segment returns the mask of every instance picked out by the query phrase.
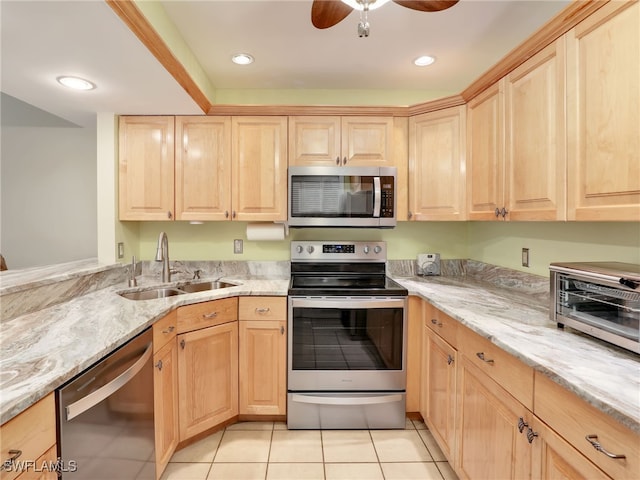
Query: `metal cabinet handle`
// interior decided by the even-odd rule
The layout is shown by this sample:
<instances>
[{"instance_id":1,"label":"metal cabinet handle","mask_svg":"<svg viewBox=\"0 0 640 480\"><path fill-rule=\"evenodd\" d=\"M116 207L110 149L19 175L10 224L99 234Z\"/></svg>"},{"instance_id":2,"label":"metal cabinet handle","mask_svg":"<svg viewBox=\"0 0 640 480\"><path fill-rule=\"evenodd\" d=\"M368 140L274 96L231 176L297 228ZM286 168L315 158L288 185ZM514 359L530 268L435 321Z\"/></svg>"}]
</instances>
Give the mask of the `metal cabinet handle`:
<instances>
[{"instance_id":1,"label":"metal cabinet handle","mask_svg":"<svg viewBox=\"0 0 640 480\"><path fill-rule=\"evenodd\" d=\"M225 218L229 218L229 212L227 209L224 214Z\"/></svg>"},{"instance_id":2,"label":"metal cabinet handle","mask_svg":"<svg viewBox=\"0 0 640 480\"><path fill-rule=\"evenodd\" d=\"M411 219L413 215L411 211L409 211L408 214L408 218Z\"/></svg>"},{"instance_id":3,"label":"metal cabinet handle","mask_svg":"<svg viewBox=\"0 0 640 480\"><path fill-rule=\"evenodd\" d=\"M338 155L336 158L336 165L340 165L340 158Z\"/></svg>"},{"instance_id":4,"label":"metal cabinet handle","mask_svg":"<svg viewBox=\"0 0 640 480\"><path fill-rule=\"evenodd\" d=\"M163 366L162 360L159 360L156 364L155 366L161 371Z\"/></svg>"},{"instance_id":5,"label":"metal cabinet handle","mask_svg":"<svg viewBox=\"0 0 640 480\"><path fill-rule=\"evenodd\" d=\"M257 314L262 315L268 314L270 312L270 308L268 307L264 308L264 307L260 308L256 308L255 311Z\"/></svg>"},{"instance_id":6,"label":"metal cabinet handle","mask_svg":"<svg viewBox=\"0 0 640 480\"><path fill-rule=\"evenodd\" d=\"M346 155L343 159L343 165L346 165L347 163L347 159Z\"/></svg>"},{"instance_id":7,"label":"metal cabinet handle","mask_svg":"<svg viewBox=\"0 0 640 480\"><path fill-rule=\"evenodd\" d=\"M4 461L0 467L0 471L4 471L6 469L10 468L13 464L15 460L19 458L22 454L22 450L16 449L12 449L8 451L8 453L11 457Z\"/></svg>"},{"instance_id":8,"label":"metal cabinet handle","mask_svg":"<svg viewBox=\"0 0 640 480\"><path fill-rule=\"evenodd\" d=\"M500 209L497 207L496 207L494 212L496 217L499 217L500 213Z\"/></svg>"},{"instance_id":9,"label":"metal cabinet handle","mask_svg":"<svg viewBox=\"0 0 640 480\"><path fill-rule=\"evenodd\" d=\"M538 436L538 433L533 431L530 427L529 427L527 431L527 439L530 444L533 442L534 438Z\"/></svg>"},{"instance_id":10,"label":"metal cabinet handle","mask_svg":"<svg viewBox=\"0 0 640 480\"><path fill-rule=\"evenodd\" d=\"M283 325L282 327L281 325L280 330L281 335L284 335L285 331L285 329Z\"/></svg>"},{"instance_id":11,"label":"metal cabinet handle","mask_svg":"<svg viewBox=\"0 0 640 480\"><path fill-rule=\"evenodd\" d=\"M168 211L167 214L168 219L172 219L172 212L170 211Z\"/></svg>"},{"instance_id":12,"label":"metal cabinet handle","mask_svg":"<svg viewBox=\"0 0 640 480\"><path fill-rule=\"evenodd\" d=\"M185 349L185 347L186 343L184 339L183 338L180 342L180 345L183 350Z\"/></svg>"},{"instance_id":13,"label":"metal cabinet handle","mask_svg":"<svg viewBox=\"0 0 640 480\"><path fill-rule=\"evenodd\" d=\"M236 211L232 211L232 218L235 219L236 217Z\"/></svg>"},{"instance_id":14,"label":"metal cabinet handle","mask_svg":"<svg viewBox=\"0 0 640 480\"><path fill-rule=\"evenodd\" d=\"M438 320L434 318L435 319L431 319L431 323L434 325L439 326L437 327L441 327L443 326L442 322L438 322Z\"/></svg>"},{"instance_id":15,"label":"metal cabinet handle","mask_svg":"<svg viewBox=\"0 0 640 480\"><path fill-rule=\"evenodd\" d=\"M450 355L448 355L447 358L447 364L450 365L454 362L454 358Z\"/></svg>"},{"instance_id":16,"label":"metal cabinet handle","mask_svg":"<svg viewBox=\"0 0 640 480\"><path fill-rule=\"evenodd\" d=\"M518 421L518 429L521 434L523 432L525 428L529 426L528 423L527 424L521 416Z\"/></svg>"},{"instance_id":17,"label":"metal cabinet handle","mask_svg":"<svg viewBox=\"0 0 640 480\"><path fill-rule=\"evenodd\" d=\"M585 438L596 450L604 454L608 457L614 459L624 459L627 457L623 454L613 454L607 451L597 440L597 435L586 435Z\"/></svg>"},{"instance_id":18,"label":"metal cabinet handle","mask_svg":"<svg viewBox=\"0 0 640 480\"><path fill-rule=\"evenodd\" d=\"M504 219L506 216L509 212L505 207L502 207L501 211L500 209L500 214Z\"/></svg>"},{"instance_id":19,"label":"metal cabinet handle","mask_svg":"<svg viewBox=\"0 0 640 480\"><path fill-rule=\"evenodd\" d=\"M218 313L219 312L213 312L206 314L202 314L202 318L205 319L212 319L217 317Z\"/></svg>"},{"instance_id":20,"label":"metal cabinet handle","mask_svg":"<svg viewBox=\"0 0 640 480\"><path fill-rule=\"evenodd\" d=\"M167 334L171 333L175 330L175 326L169 326L168 329L162 331L163 334Z\"/></svg>"},{"instance_id":21,"label":"metal cabinet handle","mask_svg":"<svg viewBox=\"0 0 640 480\"><path fill-rule=\"evenodd\" d=\"M484 362L489 364L492 365L494 364L494 360L492 359L486 359L484 353L485 352L478 352L477 351L476 356Z\"/></svg>"}]
</instances>

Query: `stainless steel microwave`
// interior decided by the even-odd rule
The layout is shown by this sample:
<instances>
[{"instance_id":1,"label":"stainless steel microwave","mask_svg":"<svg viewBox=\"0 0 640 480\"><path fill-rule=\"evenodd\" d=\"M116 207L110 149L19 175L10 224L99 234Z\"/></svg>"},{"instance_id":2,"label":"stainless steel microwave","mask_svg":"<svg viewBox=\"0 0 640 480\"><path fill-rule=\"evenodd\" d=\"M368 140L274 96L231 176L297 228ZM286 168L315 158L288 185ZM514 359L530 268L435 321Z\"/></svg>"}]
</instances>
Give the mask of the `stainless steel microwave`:
<instances>
[{"instance_id":1,"label":"stainless steel microwave","mask_svg":"<svg viewBox=\"0 0 640 480\"><path fill-rule=\"evenodd\" d=\"M350 167L294 166L288 168L288 223L290 227L357 227L386 228L395 227L397 208L397 169L393 167Z\"/></svg>"}]
</instances>

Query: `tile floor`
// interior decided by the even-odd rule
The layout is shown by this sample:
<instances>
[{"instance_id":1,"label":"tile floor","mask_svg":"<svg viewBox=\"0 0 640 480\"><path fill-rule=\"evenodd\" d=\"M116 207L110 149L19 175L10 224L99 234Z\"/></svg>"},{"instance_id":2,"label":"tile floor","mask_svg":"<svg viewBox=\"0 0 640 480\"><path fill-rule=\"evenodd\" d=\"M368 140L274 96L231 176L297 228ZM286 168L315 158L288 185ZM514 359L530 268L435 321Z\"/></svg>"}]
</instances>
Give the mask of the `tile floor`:
<instances>
[{"instance_id":1,"label":"tile floor","mask_svg":"<svg viewBox=\"0 0 640 480\"><path fill-rule=\"evenodd\" d=\"M424 423L407 419L405 430L287 430L286 424L277 422L243 422L235 424L179 451L173 456L161 480L368 480L399 480L409 479L432 480L458 480Z\"/></svg>"}]
</instances>

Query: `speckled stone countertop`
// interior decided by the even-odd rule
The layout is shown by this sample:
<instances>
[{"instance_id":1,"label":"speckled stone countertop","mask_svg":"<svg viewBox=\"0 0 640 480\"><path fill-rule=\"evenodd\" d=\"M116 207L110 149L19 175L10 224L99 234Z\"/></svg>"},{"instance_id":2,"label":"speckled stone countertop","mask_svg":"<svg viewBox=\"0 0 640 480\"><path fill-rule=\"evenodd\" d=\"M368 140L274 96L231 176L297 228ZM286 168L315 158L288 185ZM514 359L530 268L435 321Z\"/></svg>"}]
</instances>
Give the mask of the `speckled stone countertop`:
<instances>
[{"instance_id":1,"label":"speckled stone countertop","mask_svg":"<svg viewBox=\"0 0 640 480\"><path fill-rule=\"evenodd\" d=\"M396 268L389 274L409 290L410 294L419 296L535 369L543 373L640 435L640 357L573 332L560 330L548 318L548 292L545 299L544 279L529 292L521 293L469 275L430 277L414 277L409 269ZM220 277L221 269L206 272L213 278L238 283L236 287L145 301L133 301L122 298L116 292L128 289L126 281L82 295L69 301L3 321L0 339L0 422L4 423L146 328L177 306L232 296L255 295L286 296L289 280L285 267L275 272L264 271L236 274L228 270ZM158 281L156 275L146 278L139 277L140 288Z\"/></svg>"}]
</instances>

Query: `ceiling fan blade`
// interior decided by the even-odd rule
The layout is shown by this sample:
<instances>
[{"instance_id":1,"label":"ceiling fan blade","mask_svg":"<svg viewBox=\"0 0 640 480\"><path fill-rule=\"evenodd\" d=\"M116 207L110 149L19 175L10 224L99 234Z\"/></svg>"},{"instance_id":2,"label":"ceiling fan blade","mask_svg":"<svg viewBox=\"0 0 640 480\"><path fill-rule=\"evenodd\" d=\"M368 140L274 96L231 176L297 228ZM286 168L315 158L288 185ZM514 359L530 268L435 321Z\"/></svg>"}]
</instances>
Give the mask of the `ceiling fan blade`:
<instances>
[{"instance_id":1,"label":"ceiling fan blade","mask_svg":"<svg viewBox=\"0 0 640 480\"><path fill-rule=\"evenodd\" d=\"M334 26L346 17L353 9L353 8L339 0L314 0L312 5L311 16L312 22L315 27L319 29L325 29Z\"/></svg>"},{"instance_id":2,"label":"ceiling fan blade","mask_svg":"<svg viewBox=\"0 0 640 480\"><path fill-rule=\"evenodd\" d=\"M459 0L392 0L397 4L410 9L427 12L435 12L447 9L458 3Z\"/></svg>"}]
</instances>

